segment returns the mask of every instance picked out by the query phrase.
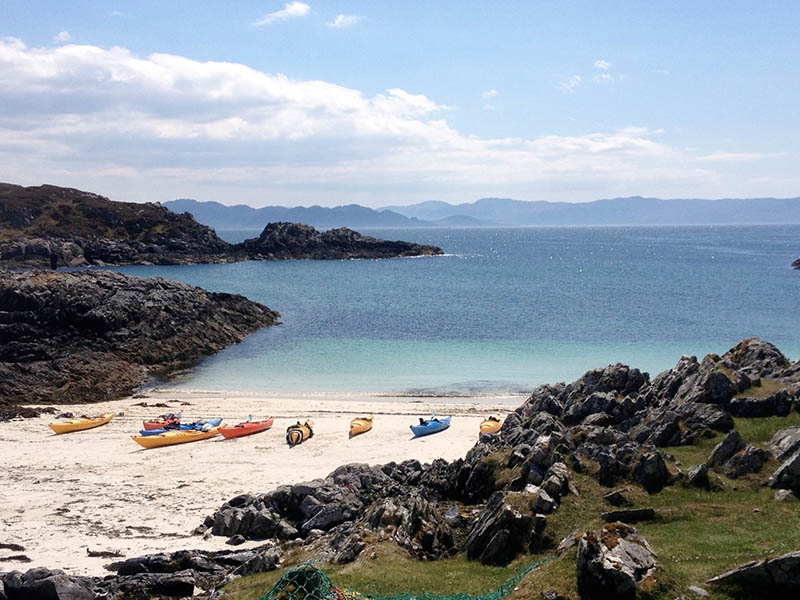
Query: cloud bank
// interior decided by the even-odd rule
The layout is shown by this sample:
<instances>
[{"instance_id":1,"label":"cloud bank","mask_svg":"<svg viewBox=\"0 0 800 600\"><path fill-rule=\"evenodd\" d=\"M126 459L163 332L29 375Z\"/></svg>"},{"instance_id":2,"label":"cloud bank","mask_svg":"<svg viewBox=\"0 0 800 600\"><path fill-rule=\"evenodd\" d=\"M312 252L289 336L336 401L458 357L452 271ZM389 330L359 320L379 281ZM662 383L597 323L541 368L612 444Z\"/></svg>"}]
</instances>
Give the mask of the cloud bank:
<instances>
[{"instance_id":1,"label":"cloud bank","mask_svg":"<svg viewBox=\"0 0 800 600\"><path fill-rule=\"evenodd\" d=\"M603 191L641 186L644 190L655 181L697 182L714 178L707 159L702 164L660 141L661 131L637 126L578 135L547 135L536 138L482 138L457 131L446 119L449 108L424 95L394 87L373 96L329 82L297 80L282 74L265 73L237 63L198 61L170 54L136 55L126 48L83 45L31 48L18 39L8 38L0 41L0 172L3 180L29 184L47 182L75 185L131 200L163 200L192 194L203 199L248 201L258 195L273 202L334 203L347 199L375 204L374 198L411 201L422 195L511 194L528 199L542 190L593 189L596 197ZM220 190L246 189L230 199ZM154 189L166 197L153 197Z\"/></svg>"}]
</instances>

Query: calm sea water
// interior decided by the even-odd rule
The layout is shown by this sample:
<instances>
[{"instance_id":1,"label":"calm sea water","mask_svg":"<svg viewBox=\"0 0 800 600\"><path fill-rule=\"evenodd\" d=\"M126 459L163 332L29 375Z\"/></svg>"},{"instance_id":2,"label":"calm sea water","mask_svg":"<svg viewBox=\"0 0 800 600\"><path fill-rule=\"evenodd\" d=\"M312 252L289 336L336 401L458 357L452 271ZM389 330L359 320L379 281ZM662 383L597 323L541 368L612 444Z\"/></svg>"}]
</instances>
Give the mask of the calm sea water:
<instances>
[{"instance_id":1,"label":"calm sea water","mask_svg":"<svg viewBox=\"0 0 800 600\"><path fill-rule=\"evenodd\" d=\"M674 365L682 354L722 353L745 336L758 336L774 343L791 358L800 357L800 274L789 266L800 253L800 226L760 226L756 227L675 227L364 230L374 236L440 245L447 256L388 260L244 262L239 264L119 268L126 273L179 280L211 290L240 293L282 312L282 325L257 332L239 344L207 360L169 385L191 388L268 392L481 395L522 393L541 383L573 380L589 369L620 361L654 374ZM220 232L232 241L258 232Z\"/></svg>"}]
</instances>

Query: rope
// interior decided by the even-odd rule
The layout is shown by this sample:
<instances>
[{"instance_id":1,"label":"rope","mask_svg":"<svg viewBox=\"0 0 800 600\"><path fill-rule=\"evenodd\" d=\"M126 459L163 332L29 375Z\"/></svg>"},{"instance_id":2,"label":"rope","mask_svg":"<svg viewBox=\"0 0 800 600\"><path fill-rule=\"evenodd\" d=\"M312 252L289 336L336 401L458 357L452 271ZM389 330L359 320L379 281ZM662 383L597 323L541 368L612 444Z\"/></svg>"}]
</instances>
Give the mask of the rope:
<instances>
[{"instance_id":1,"label":"rope","mask_svg":"<svg viewBox=\"0 0 800 600\"><path fill-rule=\"evenodd\" d=\"M471 595L466 593L446 594L423 593L419 594L405 593L382 596L366 596L354 591L337 588L324 572L309 563L303 563L289 570L261 600L499 600L509 595L526 575L554 557L549 557L525 566L499 586L495 591L480 595Z\"/></svg>"}]
</instances>

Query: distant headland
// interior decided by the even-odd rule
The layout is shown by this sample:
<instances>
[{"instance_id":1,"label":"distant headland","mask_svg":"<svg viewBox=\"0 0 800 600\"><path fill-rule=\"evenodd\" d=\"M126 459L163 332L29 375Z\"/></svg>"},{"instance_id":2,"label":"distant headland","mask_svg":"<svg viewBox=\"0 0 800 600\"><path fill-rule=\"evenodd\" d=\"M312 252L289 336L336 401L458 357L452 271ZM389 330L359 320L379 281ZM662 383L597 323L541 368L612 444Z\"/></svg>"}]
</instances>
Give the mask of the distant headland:
<instances>
[{"instance_id":1,"label":"distant headland","mask_svg":"<svg viewBox=\"0 0 800 600\"><path fill-rule=\"evenodd\" d=\"M221 239L212 228L199 223L188 213L179 214L160 204L116 202L102 196L80 190L49 185L26 187L10 184L0 184L0 265L10 268L47 268L137 264L182 264L233 262L244 260L385 258L443 254L440 248L397 241L383 241L342 228L322 233L307 225L291 223L269 223L260 236L240 244L231 244ZM267 222L251 220L250 225Z\"/></svg>"}]
</instances>

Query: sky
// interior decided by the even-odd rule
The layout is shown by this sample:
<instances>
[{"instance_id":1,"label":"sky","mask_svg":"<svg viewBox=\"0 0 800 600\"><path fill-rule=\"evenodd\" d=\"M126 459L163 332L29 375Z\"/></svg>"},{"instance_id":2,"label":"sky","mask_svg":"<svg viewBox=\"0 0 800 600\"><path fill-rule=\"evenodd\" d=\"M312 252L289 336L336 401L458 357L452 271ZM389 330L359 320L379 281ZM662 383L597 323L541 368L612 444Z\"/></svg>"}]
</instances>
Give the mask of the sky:
<instances>
[{"instance_id":1,"label":"sky","mask_svg":"<svg viewBox=\"0 0 800 600\"><path fill-rule=\"evenodd\" d=\"M0 181L27 185L54 184L92 191L120 201L164 201L185 197L228 204L331 206L354 203L375 207L439 200L456 203L492 197L573 202L634 195L668 198L796 197L800 189L800 1L641 2L447 1L184 1L0 0Z\"/></svg>"}]
</instances>

